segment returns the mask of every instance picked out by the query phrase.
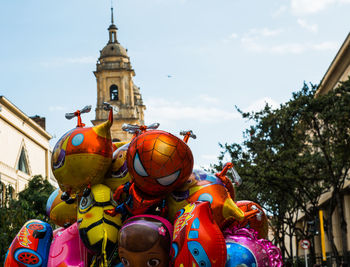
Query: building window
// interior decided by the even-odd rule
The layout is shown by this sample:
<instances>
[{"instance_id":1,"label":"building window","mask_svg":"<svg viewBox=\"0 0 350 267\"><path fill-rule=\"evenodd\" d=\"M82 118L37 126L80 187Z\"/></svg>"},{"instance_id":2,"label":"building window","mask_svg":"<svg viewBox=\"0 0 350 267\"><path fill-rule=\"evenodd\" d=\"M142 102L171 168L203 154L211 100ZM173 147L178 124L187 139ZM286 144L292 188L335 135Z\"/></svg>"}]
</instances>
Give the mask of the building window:
<instances>
[{"instance_id":1,"label":"building window","mask_svg":"<svg viewBox=\"0 0 350 267\"><path fill-rule=\"evenodd\" d=\"M29 174L28 162L27 161L26 153L24 149L24 148L23 146L21 152L17 167L17 170L19 170L27 174Z\"/></svg>"},{"instance_id":2,"label":"building window","mask_svg":"<svg viewBox=\"0 0 350 267\"><path fill-rule=\"evenodd\" d=\"M3 207L5 203L6 193L6 189L5 185L1 182L0 183L0 207Z\"/></svg>"},{"instance_id":3,"label":"building window","mask_svg":"<svg viewBox=\"0 0 350 267\"><path fill-rule=\"evenodd\" d=\"M14 188L10 185L7 185L7 186L1 182L0 183L0 207L4 207L9 205L9 202L15 198L15 192Z\"/></svg>"},{"instance_id":4,"label":"building window","mask_svg":"<svg viewBox=\"0 0 350 267\"><path fill-rule=\"evenodd\" d=\"M114 84L110 86L110 100L115 101L119 100L119 94L117 85L114 85Z\"/></svg>"},{"instance_id":5,"label":"building window","mask_svg":"<svg viewBox=\"0 0 350 267\"><path fill-rule=\"evenodd\" d=\"M7 200L9 201L13 200L15 196L15 192L14 188L10 185L8 185L7 188Z\"/></svg>"}]
</instances>

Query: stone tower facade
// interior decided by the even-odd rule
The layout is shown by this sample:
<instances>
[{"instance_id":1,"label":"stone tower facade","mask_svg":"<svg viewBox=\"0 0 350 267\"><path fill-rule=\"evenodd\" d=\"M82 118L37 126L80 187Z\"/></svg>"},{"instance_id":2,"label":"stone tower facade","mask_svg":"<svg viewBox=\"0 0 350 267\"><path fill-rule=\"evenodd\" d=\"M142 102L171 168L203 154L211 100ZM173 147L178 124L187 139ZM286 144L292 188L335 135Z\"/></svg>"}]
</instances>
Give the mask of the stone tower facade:
<instances>
[{"instance_id":1,"label":"stone tower facade","mask_svg":"<svg viewBox=\"0 0 350 267\"><path fill-rule=\"evenodd\" d=\"M114 121L111 131L113 141L128 141L132 135L122 130L122 126L124 123L141 125L144 124L144 111L146 108L143 102L139 87L134 84L133 79L135 73L131 65L130 60L127 54L127 50L121 46L117 39L117 31L118 29L114 23L113 16L113 7L112 9L111 24L108 29L109 35L109 40L105 47L100 52L100 56L96 65L96 71L93 71L97 81L97 94L96 117L92 122L95 126L108 119L108 111L103 110L103 102L107 102L113 106L118 108L119 112L114 115Z\"/></svg>"}]
</instances>

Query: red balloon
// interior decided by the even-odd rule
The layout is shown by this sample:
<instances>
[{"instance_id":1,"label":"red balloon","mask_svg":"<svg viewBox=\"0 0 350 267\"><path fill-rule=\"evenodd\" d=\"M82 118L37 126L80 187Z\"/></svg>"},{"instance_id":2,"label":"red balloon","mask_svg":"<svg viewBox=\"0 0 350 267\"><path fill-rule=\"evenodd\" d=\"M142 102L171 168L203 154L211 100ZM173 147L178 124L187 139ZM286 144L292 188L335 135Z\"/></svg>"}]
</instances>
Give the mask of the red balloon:
<instances>
[{"instance_id":1,"label":"red balloon","mask_svg":"<svg viewBox=\"0 0 350 267\"><path fill-rule=\"evenodd\" d=\"M191 151L185 142L173 135L167 132L158 130L151 130L141 134L133 139L129 146L127 154L127 163L128 169L132 176L137 187L143 192L153 196L166 195L183 184L192 173L193 165L193 156Z\"/></svg>"},{"instance_id":2,"label":"red balloon","mask_svg":"<svg viewBox=\"0 0 350 267\"><path fill-rule=\"evenodd\" d=\"M227 253L225 239L219 227L215 222L212 215L209 202L196 202L189 204L178 212L178 217L175 222L174 227L174 231L172 247L173 267L188 266L199 267L203 266L224 267L226 262Z\"/></svg>"},{"instance_id":3,"label":"red balloon","mask_svg":"<svg viewBox=\"0 0 350 267\"><path fill-rule=\"evenodd\" d=\"M268 231L268 222L267 217L261 206L260 206L252 201L244 200L242 201L237 201L236 203L239 208L245 212L248 212L257 209L259 212L245 218L241 221L235 221L230 227L234 226L237 228L251 228L258 232L258 238L261 239L267 239Z\"/></svg>"}]
</instances>

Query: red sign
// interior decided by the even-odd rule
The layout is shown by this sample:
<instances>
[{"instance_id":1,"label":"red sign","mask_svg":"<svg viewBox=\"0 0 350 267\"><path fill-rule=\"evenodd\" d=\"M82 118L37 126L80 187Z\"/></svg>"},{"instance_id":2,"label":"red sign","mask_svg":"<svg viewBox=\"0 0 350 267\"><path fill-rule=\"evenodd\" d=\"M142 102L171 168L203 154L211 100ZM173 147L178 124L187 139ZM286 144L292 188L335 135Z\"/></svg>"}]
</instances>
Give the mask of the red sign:
<instances>
[{"instance_id":1,"label":"red sign","mask_svg":"<svg viewBox=\"0 0 350 267\"><path fill-rule=\"evenodd\" d=\"M308 240L301 240L300 243L301 248L305 249L305 250L310 248L310 241Z\"/></svg>"}]
</instances>

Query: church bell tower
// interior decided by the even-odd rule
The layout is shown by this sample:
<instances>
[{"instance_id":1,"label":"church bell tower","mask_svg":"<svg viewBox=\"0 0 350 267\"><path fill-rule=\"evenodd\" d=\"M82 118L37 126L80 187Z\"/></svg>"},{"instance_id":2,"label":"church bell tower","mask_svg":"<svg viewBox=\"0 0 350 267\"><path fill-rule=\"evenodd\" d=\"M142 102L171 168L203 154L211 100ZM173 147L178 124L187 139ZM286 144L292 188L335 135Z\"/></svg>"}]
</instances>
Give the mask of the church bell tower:
<instances>
[{"instance_id":1,"label":"church bell tower","mask_svg":"<svg viewBox=\"0 0 350 267\"><path fill-rule=\"evenodd\" d=\"M117 31L118 29L114 23L113 8L111 8L111 24L108 29L109 35L109 40L105 47L100 52L100 56L97 62L94 73L97 83L97 100L95 120L92 121L94 126L108 119L108 111L103 109L103 103L106 102L119 109L118 113L114 115L114 121L111 130L113 141L128 141L132 136L128 133L122 130L123 123L144 125L144 110L147 108L143 104L140 88L135 85L133 81L135 74L130 62L130 59L127 54L127 50L117 41Z\"/></svg>"}]
</instances>

